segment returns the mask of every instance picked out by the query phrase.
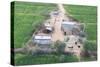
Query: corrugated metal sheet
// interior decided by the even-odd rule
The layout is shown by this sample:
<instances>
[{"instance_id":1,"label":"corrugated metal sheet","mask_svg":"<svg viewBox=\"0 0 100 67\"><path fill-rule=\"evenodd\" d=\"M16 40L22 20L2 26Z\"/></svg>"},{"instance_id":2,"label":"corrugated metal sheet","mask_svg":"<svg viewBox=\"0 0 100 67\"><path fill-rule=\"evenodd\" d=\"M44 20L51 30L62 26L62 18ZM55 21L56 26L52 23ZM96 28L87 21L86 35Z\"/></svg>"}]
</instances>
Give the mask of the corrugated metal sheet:
<instances>
[{"instance_id":1,"label":"corrugated metal sheet","mask_svg":"<svg viewBox=\"0 0 100 67\"><path fill-rule=\"evenodd\" d=\"M72 30L73 28L77 28L78 27L76 22L64 21L63 23L62 21L61 27L65 30Z\"/></svg>"},{"instance_id":2,"label":"corrugated metal sheet","mask_svg":"<svg viewBox=\"0 0 100 67\"><path fill-rule=\"evenodd\" d=\"M74 25L77 23L75 22L67 21L63 21L65 22L62 22L62 24Z\"/></svg>"},{"instance_id":3,"label":"corrugated metal sheet","mask_svg":"<svg viewBox=\"0 0 100 67\"><path fill-rule=\"evenodd\" d=\"M49 39L35 39L34 42L38 44L51 44L51 40Z\"/></svg>"},{"instance_id":4,"label":"corrugated metal sheet","mask_svg":"<svg viewBox=\"0 0 100 67\"><path fill-rule=\"evenodd\" d=\"M47 35L49 36L45 35L37 35L33 38L36 39L51 39L51 36Z\"/></svg>"}]
</instances>

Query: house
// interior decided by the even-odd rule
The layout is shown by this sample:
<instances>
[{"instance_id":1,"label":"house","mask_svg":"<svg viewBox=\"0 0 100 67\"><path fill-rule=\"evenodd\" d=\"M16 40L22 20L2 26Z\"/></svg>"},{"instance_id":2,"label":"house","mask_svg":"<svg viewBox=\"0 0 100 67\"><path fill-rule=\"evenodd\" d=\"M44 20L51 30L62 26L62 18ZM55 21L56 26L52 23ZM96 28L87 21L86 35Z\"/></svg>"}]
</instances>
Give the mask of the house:
<instances>
[{"instance_id":1,"label":"house","mask_svg":"<svg viewBox=\"0 0 100 67\"><path fill-rule=\"evenodd\" d=\"M52 38L51 35L43 34L38 34L33 37L33 42L37 44L39 45L37 46L48 46L52 43L51 38Z\"/></svg>"},{"instance_id":2,"label":"house","mask_svg":"<svg viewBox=\"0 0 100 67\"><path fill-rule=\"evenodd\" d=\"M70 21L63 21L61 24L61 29L64 33L64 35L69 35L78 34L80 32L80 28L78 24L78 23Z\"/></svg>"}]
</instances>

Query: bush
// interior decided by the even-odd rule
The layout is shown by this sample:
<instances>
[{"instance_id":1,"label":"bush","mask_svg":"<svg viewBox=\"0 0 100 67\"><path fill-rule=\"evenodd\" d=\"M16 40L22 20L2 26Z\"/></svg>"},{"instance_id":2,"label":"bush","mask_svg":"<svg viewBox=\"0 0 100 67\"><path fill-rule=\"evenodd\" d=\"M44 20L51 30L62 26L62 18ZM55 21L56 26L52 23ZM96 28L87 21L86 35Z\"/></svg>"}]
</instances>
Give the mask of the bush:
<instances>
[{"instance_id":1,"label":"bush","mask_svg":"<svg viewBox=\"0 0 100 67\"><path fill-rule=\"evenodd\" d=\"M84 49L82 57L82 61L90 61L97 60L97 46L96 42L90 41L86 41L84 45Z\"/></svg>"},{"instance_id":2,"label":"bush","mask_svg":"<svg viewBox=\"0 0 100 67\"><path fill-rule=\"evenodd\" d=\"M76 56L72 55L66 55L64 59L65 62L78 62L79 60Z\"/></svg>"},{"instance_id":3,"label":"bush","mask_svg":"<svg viewBox=\"0 0 100 67\"><path fill-rule=\"evenodd\" d=\"M60 41L56 41L56 43L54 44L57 51L57 53L60 53L58 54L63 53L64 53L65 45L66 44Z\"/></svg>"},{"instance_id":4,"label":"bush","mask_svg":"<svg viewBox=\"0 0 100 67\"><path fill-rule=\"evenodd\" d=\"M90 43L90 41L86 41L84 45L84 49L87 51L97 51L97 46L96 42L91 41Z\"/></svg>"}]
</instances>

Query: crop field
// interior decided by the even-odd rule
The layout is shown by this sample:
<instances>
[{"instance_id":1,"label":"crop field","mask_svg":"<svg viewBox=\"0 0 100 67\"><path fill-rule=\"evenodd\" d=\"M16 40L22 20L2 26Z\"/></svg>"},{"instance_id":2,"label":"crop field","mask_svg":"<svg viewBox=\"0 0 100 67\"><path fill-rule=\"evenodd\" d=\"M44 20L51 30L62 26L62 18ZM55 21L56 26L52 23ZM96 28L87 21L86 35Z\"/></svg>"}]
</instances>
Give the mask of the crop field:
<instances>
[{"instance_id":1,"label":"crop field","mask_svg":"<svg viewBox=\"0 0 100 67\"><path fill-rule=\"evenodd\" d=\"M84 49L88 51L93 51L97 52L97 7L95 6L85 6L71 5L66 5L64 6L66 10L69 14L69 15L80 22L85 24L85 31L87 39L87 44L84 45ZM84 57L83 56L82 61L89 61L96 60L96 58Z\"/></svg>"},{"instance_id":2,"label":"crop field","mask_svg":"<svg viewBox=\"0 0 100 67\"><path fill-rule=\"evenodd\" d=\"M69 6L65 6L66 11L68 11L69 15L70 15L75 19L76 19L80 22L85 24L85 31L87 35L87 39L90 40L96 40L97 38L97 29L96 31L97 27L97 8L94 6L81 6L75 5L77 6L71 5L67 5Z\"/></svg>"},{"instance_id":3,"label":"crop field","mask_svg":"<svg viewBox=\"0 0 100 67\"><path fill-rule=\"evenodd\" d=\"M31 38L34 31L36 31L40 24L41 25L48 17L47 15L53 10L57 9L57 5L55 4L34 3L22 2L15 2L15 6L14 10L15 8L14 17L14 48L19 48L24 47L26 42ZM97 32L96 34L97 23L96 18L97 20L96 15L97 17L96 13L96 9L98 8L94 7L86 6L64 5L65 8L72 17L83 23L85 23L85 29L87 36L88 41L94 41L95 44L96 42L96 36ZM56 55L51 54L40 56L27 55L19 54L15 54L15 65L24 65L37 64L52 63L69 62L74 62L78 61L77 57L76 56L68 55L59 55L61 54Z\"/></svg>"},{"instance_id":4,"label":"crop field","mask_svg":"<svg viewBox=\"0 0 100 67\"><path fill-rule=\"evenodd\" d=\"M19 48L25 46L25 44L31 37L33 33L42 22L43 24L43 21L48 17L44 16L49 13L51 10L55 9L55 6L57 5L51 4L52 5L47 4L43 5L45 4L37 3L38 4L23 2L15 2L15 6L14 10L15 8L14 17L14 46L15 48Z\"/></svg>"},{"instance_id":5,"label":"crop field","mask_svg":"<svg viewBox=\"0 0 100 67\"><path fill-rule=\"evenodd\" d=\"M57 63L61 63L64 62L62 63L69 62L76 62L79 60L75 57L77 56L67 55L57 55L53 54L41 55L31 56L33 55L27 55L17 54L17 57L15 58L16 62L15 60L15 65L26 65L39 64L46 64Z\"/></svg>"}]
</instances>

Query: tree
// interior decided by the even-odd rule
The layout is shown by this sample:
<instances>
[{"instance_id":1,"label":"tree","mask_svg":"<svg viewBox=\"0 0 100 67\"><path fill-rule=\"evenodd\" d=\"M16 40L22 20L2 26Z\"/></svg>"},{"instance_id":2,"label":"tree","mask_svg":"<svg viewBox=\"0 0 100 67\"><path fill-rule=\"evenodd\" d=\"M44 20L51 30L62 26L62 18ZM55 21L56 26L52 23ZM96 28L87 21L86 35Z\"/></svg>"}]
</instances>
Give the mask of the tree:
<instances>
[{"instance_id":1,"label":"tree","mask_svg":"<svg viewBox=\"0 0 100 67\"><path fill-rule=\"evenodd\" d=\"M55 46L55 47L57 51L57 53L62 54L60 53L64 53L65 45L66 44L60 41L56 41Z\"/></svg>"},{"instance_id":2,"label":"tree","mask_svg":"<svg viewBox=\"0 0 100 67\"><path fill-rule=\"evenodd\" d=\"M95 42L90 41L86 41L84 45L84 49L87 51L97 51L97 46Z\"/></svg>"},{"instance_id":3,"label":"tree","mask_svg":"<svg viewBox=\"0 0 100 67\"><path fill-rule=\"evenodd\" d=\"M96 42L90 41L86 41L83 47L84 47L84 51L83 52L84 54L82 56L83 60L87 61L86 60L88 61L89 60L93 61L91 60L96 60L97 58L97 46Z\"/></svg>"}]
</instances>

